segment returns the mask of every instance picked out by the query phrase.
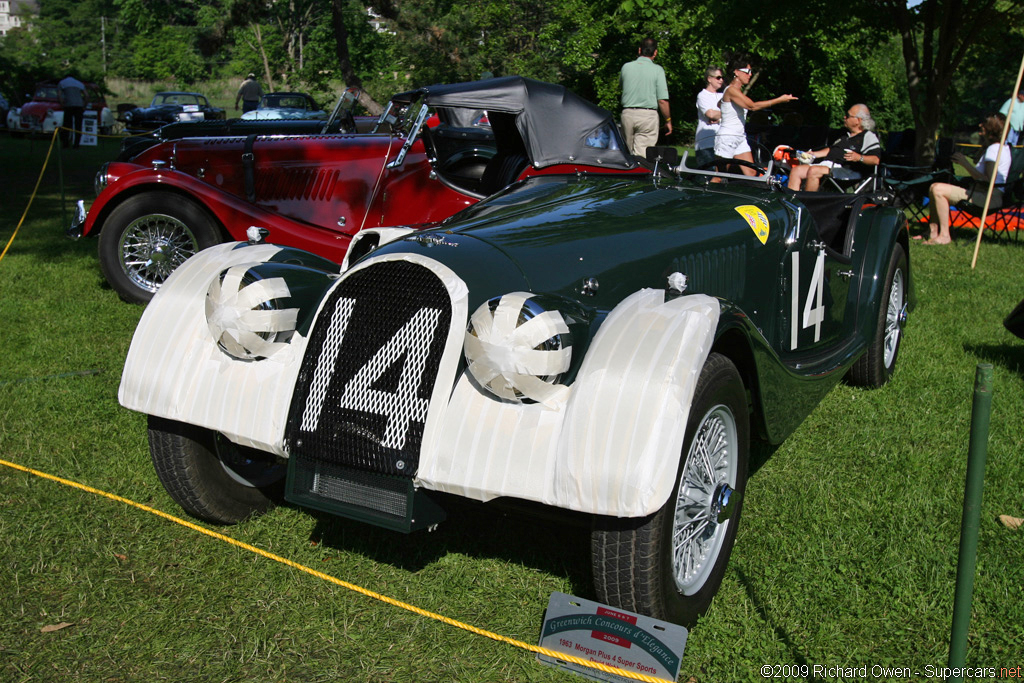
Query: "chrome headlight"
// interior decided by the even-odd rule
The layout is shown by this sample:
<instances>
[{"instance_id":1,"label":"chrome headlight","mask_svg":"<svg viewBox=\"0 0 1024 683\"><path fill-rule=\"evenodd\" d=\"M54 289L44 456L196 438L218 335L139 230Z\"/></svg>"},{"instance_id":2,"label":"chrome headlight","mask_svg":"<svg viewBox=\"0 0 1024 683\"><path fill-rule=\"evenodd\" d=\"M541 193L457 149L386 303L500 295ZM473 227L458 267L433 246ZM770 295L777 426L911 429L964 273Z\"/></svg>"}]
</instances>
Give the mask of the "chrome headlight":
<instances>
[{"instance_id":1,"label":"chrome headlight","mask_svg":"<svg viewBox=\"0 0 1024 683\"><path fill-rule=\"evenodd\" d=\"M464 352L470 375L483 387L499 398L519 403L536 402L551 406L568 390L564 383L572 363L573 335L565 318L558 310L548 309L529 292L514 292L486 301L472 315L465 335Z\"/></svg>"},{"instance_id":2,"label":"chrome headlight","mask_svg":"<svg viewBox=\"0 0 1024 683\"><path fill-rule=\"evenodd\" d=\"M97 196L106 188L109 183L109 179L108 172L109 162L104 162L94 178L94 191Z\"/></svg>"},{"instance_id":3,"label":"chrome headlight","mask_svg":"<svg viewBox=\"0 0 1024 683\"><path fill-rule=\"evenodd\" d=\"M264 278L253 267L259 264L251 263L230 267L214 279L207 292L205 308L209 328L219 347L230 356L242 360L257 360L268 357L286 346L296 329L299 308L285 308L277 302L290 300L291 292L283 277Z\"/></svg>"}]
</instances>

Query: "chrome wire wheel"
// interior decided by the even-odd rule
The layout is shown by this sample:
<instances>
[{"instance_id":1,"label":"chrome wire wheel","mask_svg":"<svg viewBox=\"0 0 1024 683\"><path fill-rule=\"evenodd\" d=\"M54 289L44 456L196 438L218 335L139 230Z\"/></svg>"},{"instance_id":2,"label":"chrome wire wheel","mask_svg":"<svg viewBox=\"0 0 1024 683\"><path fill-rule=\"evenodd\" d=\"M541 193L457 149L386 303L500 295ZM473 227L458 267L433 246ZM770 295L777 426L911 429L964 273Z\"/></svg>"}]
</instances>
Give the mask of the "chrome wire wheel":
<instances>
[{"instance_id":1,"label":"chrome wire wheel","mask_svg":"<svg viewBox=\"0 0 1024 683\"><path fill-rule=\"evenodd\" d=\"M728 406L720 404L711 408L704 416L696 431L682 472L674 509L671 544L671 572L678 591L684 595L692 595L703 587L715 566L728 532L730 515L736 501L730 499L737 484L738 460L738 437L735 417Z\"/></svg>"},{"instance_id":2,"label":"chrome wire wheel","mask_svg":"<svg viewBox=\"0 0 1024 683\"><path fill-rule=\"evenodd\" d=\"M894 362L906 316L905 291L903 270L898 269L894 271L886 308L885 321L883 365L889 369Z\"/></svg>"},{"instance_id":3,"label":"chrome wire wheel","mask_svg":"<svg viewBox=\"0 0 1024 683\"><path fill-rule=\"evenodd\" d=\"M186 260L199 251L199 243L194 233L183 221L170 215L153 213L141 216L130 222L121 235L118 247L121 269L132 284L149 292L156 292L171 273Z\"/></svg>"}]
</instances>

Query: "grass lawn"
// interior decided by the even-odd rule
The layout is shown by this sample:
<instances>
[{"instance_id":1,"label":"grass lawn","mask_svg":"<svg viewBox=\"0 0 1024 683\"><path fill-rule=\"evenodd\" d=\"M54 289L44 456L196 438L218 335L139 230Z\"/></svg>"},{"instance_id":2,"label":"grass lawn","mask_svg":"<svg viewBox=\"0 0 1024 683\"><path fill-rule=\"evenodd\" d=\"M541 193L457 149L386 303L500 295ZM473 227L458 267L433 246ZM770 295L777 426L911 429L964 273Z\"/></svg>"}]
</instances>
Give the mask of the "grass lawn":
<instances>
[{"instance_id":1,"label":"grass lawn","mask_svg":"<svg viewBox=\"0 0 1024 683\"><path fill-rule=\"evenodd\" d=\"M1024 518L1024 343L1004 330L1001 320L1024 295L1024 243L984 241L976 271L970 269L972 233L950 247L911 246L910 260L919 303L909 322L896 376L882 391L837 387L785 444L761 457L751 478L738 539L723 586L709 614L689 635L680 681L761 681L761 665L909 668L917 674L892 680L926 680L927 667L943 667L947 660L974 373L979 361L993 364L995 384L968 665L995 668L1024 666L1024 530L1010 530L996 520L1001 513ZM537 664L532 654L381 603L113 501L0 466L0 681L561 681L578 679ZM0 458L75 480L181 516L158 481L149 459L144 416L119 408L116 396L123 360L142 308L122 303L99 274L95 241L65 239L56 162L52 160L35 203L0 268ZM548 595L554 590L590 597L586 533L580 528L496 513L486 506L472 506L431 533L402 535L286 506L223 533L341 579L512 638L536 643ZM46 154L48 141L0 139L0 250L16 228ZM62 153L67 197L91 200L93 173L117 148L107 140L101 147ZM812 671L782 680L838 680Z\"/></svg>"}]
</instances>

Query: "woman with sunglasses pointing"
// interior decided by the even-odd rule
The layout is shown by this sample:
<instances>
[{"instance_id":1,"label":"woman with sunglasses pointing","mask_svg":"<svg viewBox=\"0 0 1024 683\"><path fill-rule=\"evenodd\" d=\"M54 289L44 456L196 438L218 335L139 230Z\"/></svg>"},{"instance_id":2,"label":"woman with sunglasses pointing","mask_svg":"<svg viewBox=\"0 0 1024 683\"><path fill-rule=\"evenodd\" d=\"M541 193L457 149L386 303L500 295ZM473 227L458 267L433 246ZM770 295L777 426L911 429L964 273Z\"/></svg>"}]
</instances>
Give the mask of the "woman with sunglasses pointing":
<instances>
[{"instance_id":1,"label":"woman with sunglasses pointing","mask_svg":"<svg viewBox=\"0 0 1024 683\"><path fill-rule=\"evenodd\" d=\"M747 112L765 109L781 103L792 101L798 99L790 94L781 95L770 100L754 101L743 93L742 89L750 83L753 74L747 55L741 55L731 61L727 70L732 78L723 93L721 104L721 120L715 141L715 153L717 157L740 160L753 163L753 156L745 135L745 123ZM756 171L752 168L740 165L740 169L746 175L756 175Z\"/></svg>"}]
</instances>

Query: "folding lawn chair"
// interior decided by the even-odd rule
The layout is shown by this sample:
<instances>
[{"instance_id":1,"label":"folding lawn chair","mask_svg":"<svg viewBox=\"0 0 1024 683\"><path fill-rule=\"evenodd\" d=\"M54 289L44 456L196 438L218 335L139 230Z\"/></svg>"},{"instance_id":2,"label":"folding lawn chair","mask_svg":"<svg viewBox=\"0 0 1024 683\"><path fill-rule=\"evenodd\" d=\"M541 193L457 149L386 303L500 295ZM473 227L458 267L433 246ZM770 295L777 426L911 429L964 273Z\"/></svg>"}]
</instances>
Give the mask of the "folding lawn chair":
<instances>
[{"instance_id":1,"label":"folding lawn chair","mask_svg":"<svg viewBox=\"0 0 1024 683\"><path fill-rule=\"evenodd\" d=\"M957 177L953 172L952 164L953 140L949 138L940 138L937 142L935 158L932 167L908 166L891 163L884 163L884 182L895 195L894 205L906 211L912 222L927 221L929 211L925 201L930 185L937 182L956 183ZM903 131L902 135L907 136L909 131Z\"/></svg>"},{"instance_id":2,"label":"folding lawn chair","mask_svg":"<svg viewBox=\"0 0 1024 683\"><path fill-rule=\"evenodd\" d=\"M998 236L1000 232L1009 236L1011 229L1016 241L1019 230L1024 228L1024 217L1022 213L1024 209L1024 148L1011 148L1011 166L1005 182L996 184L995 188L1001 190L1001 197L993 196L985 226L980 226L979 222L984 206L984 200L988 187L988 181L979 181L968 178L962 180L969 181L969 185L964 185L969 192L969 199L958 203L955 209L951 207L950 226L955 227L989 228Z\"/></svg>"}]
</instances>

